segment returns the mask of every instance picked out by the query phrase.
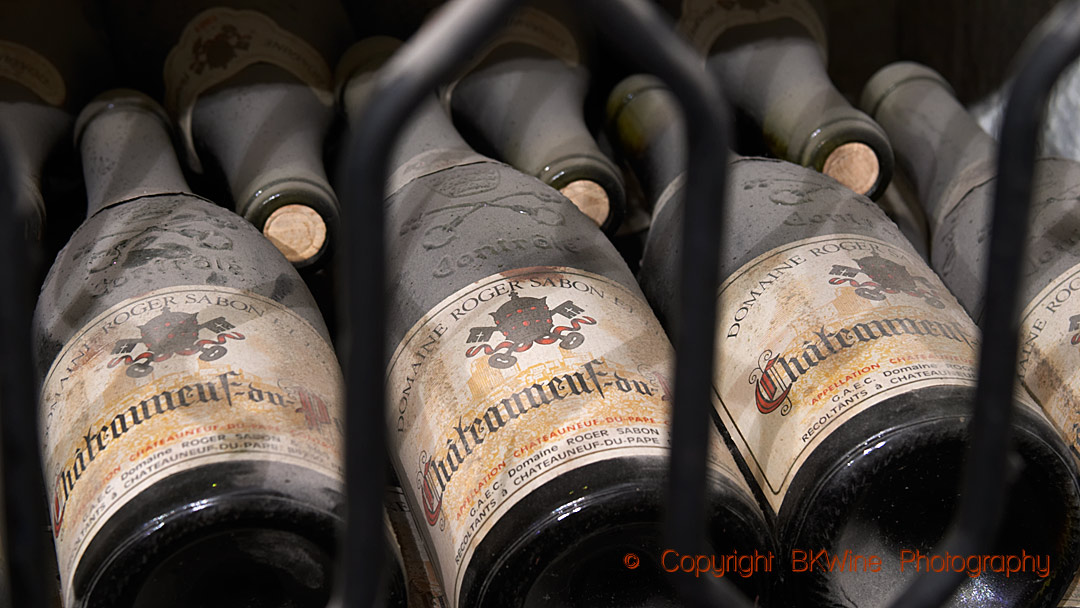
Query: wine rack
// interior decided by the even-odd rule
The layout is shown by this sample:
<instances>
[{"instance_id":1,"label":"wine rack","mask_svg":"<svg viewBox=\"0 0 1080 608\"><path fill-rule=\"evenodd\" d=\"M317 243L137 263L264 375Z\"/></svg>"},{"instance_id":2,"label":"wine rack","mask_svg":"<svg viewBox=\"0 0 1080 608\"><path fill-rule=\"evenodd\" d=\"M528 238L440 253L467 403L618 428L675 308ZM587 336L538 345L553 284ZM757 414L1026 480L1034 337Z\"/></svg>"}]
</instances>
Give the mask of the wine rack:
<instances>
[{"instance_id":1,"label":"wine rack","mask_svg":"<svg viewBox=\"0 0 1080 608\"><path fill-rule=\"evenodd\" d=\"M350 349L341 353L347 382L346 462L381 462L387 449L384 426L365 422L382 418L385 306L382 290L366 287L385 284L382 199L388 149L422 96L446 80L494 35L496 28L522 0L454 0L407 42L381 71L364 120L343 155L346 249L341 257L346 295L339 326ZM1050 91L1061 72L1080 55L1080 0L1060 3L1030 37L1009 96L1001 139L988 280L972 439L961 491L963 497L941 546L955 554L983 553L993 538L1007 490L1003 477L1017 348L1018 284L1029 204L1037 133ZM695 56L651 3L641 0L584 0L579 6L615 46L665 82L677 95L689 125L690 149L681 281L683 287L681 317L702 320L697 326L714 326L718 237L726 174L712 170L726 161L731 120L719 90ZM4 345L0 392L0 433L4 495L4 543L13 603L21 608L46 608L52 583L42 567L53 550L35 531L45 528L37 426L36 391L32 379L30 321L35 293L32 278L38 252L25 246L14 176L0 174L0 242L7 262L0 267L0 283L11 288L0 301L0 344ZM702 483L705 474L706 436L714 335L687 325L673 339L678 351L666 528L670 545L693 553L704 534ZM380 583L384 473L380 467L361 468L346 465L348 508L338 590L330 605L350 608L374 605ZM897 607L940 606L962 581L963 572L940 574L922 573L891 605ZM678 580L686 603L693 606L751 606L725 579L683 577ZM0 147L0 168L10 168L6 151Z\"/></svg>"}]
</instances>

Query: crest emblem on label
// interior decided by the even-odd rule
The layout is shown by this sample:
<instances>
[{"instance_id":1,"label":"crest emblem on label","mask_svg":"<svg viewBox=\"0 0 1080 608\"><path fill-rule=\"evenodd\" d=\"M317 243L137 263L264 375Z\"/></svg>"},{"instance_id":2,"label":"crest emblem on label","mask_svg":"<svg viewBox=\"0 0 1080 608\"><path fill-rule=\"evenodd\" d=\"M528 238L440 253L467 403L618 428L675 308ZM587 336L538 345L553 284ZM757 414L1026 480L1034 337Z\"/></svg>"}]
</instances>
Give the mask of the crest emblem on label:
<instances>
[{"instance_id":1,"label":"crest emblem on label","mask_svg":"<svg viewBox=\"0 0 1080 608\"><path fill-rule=\"evenodd\" d=\"M842 285L846 283L855 288L855 294L863 298L875 301L883 301L888 294L905 294L922 299L929 305L939 309L944 309L945 305L933 283L925 277L912 275L906 266L887 259L876 254L855 260L857 267L834 264L830 272L829 285ZM866 274L869 280L865 281L856 280L860 274Z\"/></svg>"},{"instance_id":2,"label":"crest emblem on label","mask_svg":"<svg viewBox=\"0 0 1080 608\"><path fill-rule=\"evenodd\" d=\"M200 37L195 40L192 46L192 61L189 68L194 74L202 74L207 67L214 69L221 69L227 67L232 60L237 57L237 50L246 50L250 47L252 35L241 33L234 24L224 23L213 37L206 38Z\"/></svg>"},{"instance_id":3,"label":"crest emblem on label","mask_svg":"<svg viewBox=\"0 0 1080 608\"><path fill-rule=\"evenodd\" d=\"M228 352L225 344L228 339L244 340L245 336L239 332L225 333L235 328L222 315L199 325L196 313L173 312L167 305L158 316L139 326L141 337L137 339L120 339L115 342L112 353L119 356L111 360L108 365L110 369L122 363L127 365L126 374L134 378L140 378L152 373L154 363L165 361L175 355L185 356L199 354L199 360L212 361L222 358ZM214 339L199 339L199 335L204 329L217 334ZM129 354L140 344L145 344L145 351L133 357Z\"/></svg>"},{"instance_id":4,"label":"crest emblem on label","mask_svg":"<svg viewBox=\"0 0 1080 608\"><path fill-rule=\"evenodd\" d=\"M495 313L489 313L494 320L495 326L472 328L467 338L467 343L488 342L496 330L500 331L505 339L493 348L487 344L478 344L467 349L465 357L474 357L482 351L489 356L488 362L491 367L505 369L513 366L518 360L512 353L527 351L533 344L548 345L558 342L562 349L573 350L585 342L585 336L580 331L584 325L594 325L598 322L591 317L582 315L584 310L568 300L550 309L545 298L522 297L512 290L507 301ZM553 314L569 319L570 325L554 325Z\"/></svg>"}]
</instances>

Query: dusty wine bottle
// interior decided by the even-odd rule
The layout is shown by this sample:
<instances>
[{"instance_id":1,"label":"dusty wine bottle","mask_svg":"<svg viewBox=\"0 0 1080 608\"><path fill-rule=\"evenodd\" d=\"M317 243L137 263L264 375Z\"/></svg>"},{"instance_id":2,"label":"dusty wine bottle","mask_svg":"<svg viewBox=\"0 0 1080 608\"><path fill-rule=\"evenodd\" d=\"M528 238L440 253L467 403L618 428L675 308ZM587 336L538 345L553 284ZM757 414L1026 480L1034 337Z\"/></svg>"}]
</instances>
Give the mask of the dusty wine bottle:
<instances>
[{"instance_id":1,"label":"dusty wine bottle","mask_svg":"<svg viewBox=\"0 0 1080 608\"><path fill-rule=\"evenodd\" d=\"M405 575L408 601L410 605L442 608L446 605L443 591L436 577L434 565L420 535L416 520L409 506L403 489L397 485L391 485L386 488L384 502L388 516L399 546Z\"/></svg>"},{"instance_id":2,"label":"dusty wine bottle","mask_svg":"<svg viewBox=\"0 0 1080 608\"><path fill-rule=\"evenodd\" d=\"M659 530L667 467L671 347L623 261L599 229L561 194L532 177L476 153L461 139L433 93L406 127L390 157L387 191L388 276L396 277L388 291L387 423L392 460L451 607L647 605L674 601L675 592L664 575ZM759 555L758 567L776 555L765 520L716 432L707 485L711 546L717 555ZM360 120L375 69L398 45L391 38L366 39L348 52L338 70L350 124ZM765 571L748 578L732 577L749 596L765 598L772 578ZM637 570L625 566L628 553L641 561ZM680 557L668 554L667 566Z\"/></svg>"},{"instance_id":3,"label":"dusty wine bottle","mask_svg":"<svg viewBox=\"0 0 1080 608\"><path fill-rule=\"evenodd\" d=\"M714 378L714 404L722 426L777 519L778 540L788 573L786 605L882 606L933 559L934 568L951 559L934 552L954 510L973 397L978 330L959 304L875 204L820 174L784 161L737 157L731 162L718 302L718 355ZM1077 563L1077 528L1080 500L1075 464L1062 441L1036 404L1017 390L1013 443L1018 466L1008 473L1014 481L993 555L1031 557L1024 572L995 571L981 556L963 556L966 578L950 605L1045 605L1060 594ZM669 327L694 320L674 318L675 271L682 209L684 136L672 96L652 78L632 77L612 92L609 108L617 137L657 206L639 277L645 294Z\"/></svg>"},{"instance_id":4,"label":"dusty wine bottle","mask_svg":"<svg viewBox=\"0 0 1080 608\"><path fill-rule=\"evenodd\" d=\"M57 258L46 279L35 314L35 358L43 380L40 412L44 468L65 606L325 606L342 503L340 408L343 380L322 320L302 280L282 255L245 220L189 191L174 154L162 109L148 97L131 91L112 91L94 100L79 116L76 129L88 189L89 215Z\"/></svg>"},{"instance_id":5,"label":"dusty wine bottle","mask_svg":"<svg viewBox=\"0 0 1080 608\"><path fill-rule=\"evenodd\" d=\"M932 265L974 319L979 320L983 314L988 241L996 175L997 144L954 97L950 86L937 72L915 63L898 63L885 67L872 77L863 92L862 105L877 118L895 143L898 163L915 184L929 220ZM1036 162L1028 233L1019 299L1022 304L1018 372L1021 382L1064 435L1075 456L1080 456L1080 376L1077 371L1077 346L1080 342L1080 307L1070 296L1080 283L1080 163L1060 158L1042 158Z\"/></svg>"},{"instance_id":6,"label":"dusty wine bottle","mask_svg":"<svg viewBox=\"0 0 1080 608\"><path fill-rule=\"evenodd\" d=\"M0 142L5 145L19 181L17 204L25 206L29 222L26 228L28 236L40 239L44 227L45 205L41 189L42 172L46 159L64 137L70 135L75 113L93 94L88 91L109 77L109 64L104 37L91 24L94 18L92 6L67 0L44 0L39 2L9 2L4 5L4 16L0 23ZM70 15L67 19L57 20L56 14Z\"/></svg>"},{"instance_id":7,"label":"dusty wine bottle","mask_svg":"<svg viewBox=\"0 0 1080 608\"><path fill-rule=\"evenodd\" d=\"M678 28L706 59L707 68L718 77L728 99L758 122L771 149L779 157L825 173L855 191L875 199L882 195L891 178L893 159L888 140L882 129L863 113L852 107L832 83L826 72L826 31L820 15L808 0L773 0L766 2L711 0L662 0L678 18Z\"/></svg>"},{"instance_id":8,"label":"dusty wine bottle","mask_svg":"<svg viewBox=\"0 0 1080 608\"><path fill-rule=\"evenodd\" d=\"M310 266L327 253L339 220L339 205L326 177L322 159L323 142L333 115L330 62L335 61L352 37L345 14L339 3L328 0L304 3L209 0L180 3L146 3L138 9L131 2L111 1L111 18L119 38L127 44L124 55L138 61L148 81L156 75L155 87L163 81L165 105L179 126L189 166L201 172L203 157L215 162L226 180L236 212L254 223L295 266Z\"/></svg>"},{"instance_id":9,"label":"dusty wine bottle","mask_svg":"<svg viewBox=\"0 0 1080 608\"><path fill-rule=\"evenodd\" d=\"M614 233L624 215L625 190L620 171L602 152L587 127L583 113L589 78L585 45L567 7L549 2L542 10L536 6L524 6L510 20L465 74L446 88L444 97L465 134L475 135L483 150L489 149L501 160L559 190L606 232Z\"/></svg>"}]
</instances>

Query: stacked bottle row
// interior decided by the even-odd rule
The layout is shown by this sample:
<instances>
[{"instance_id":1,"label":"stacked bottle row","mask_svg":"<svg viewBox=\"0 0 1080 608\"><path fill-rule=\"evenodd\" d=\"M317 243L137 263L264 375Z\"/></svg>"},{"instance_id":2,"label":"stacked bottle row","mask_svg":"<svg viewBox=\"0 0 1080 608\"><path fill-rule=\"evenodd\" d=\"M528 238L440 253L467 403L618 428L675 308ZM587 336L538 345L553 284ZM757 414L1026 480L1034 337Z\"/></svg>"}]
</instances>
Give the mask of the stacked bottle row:
<instances>
[{"instance_id":1,"label":"stacked bottle row","mask_svg":"<svg viewBox=\"0 0 1080 608\"><path fill-rule=\"evenodd\" d=\"M954 511L974 393L993 150L936 74L915 65L889 66L868 83L860 112L838 93L825 75L825 31L817 11L800 0L766 4L689 0L666 7L734 103L757 121L777 160L731 155L722 252L707 499L707 563L664 546L659 524L664 509L674 354L666 333L694 320L675 315L687 136L675 100L657 79L633 75L611 88L599 143L588 110L592 45L566 6L542 3L523 8L457 78L422 103L390 153L385 206L388 249L386 425L397 488L387 493L388 601L393 605L649 605L678 602L673 576L725 576L761 606L883 605L920 571L957 561L934 553ZM64 606L327 605L342 515L343 380L323 314L305 283L330 273L341 208L323 163L324 138L348 137L361 120L379 68L401 45L388 37L368 38L352 46L344 9L328 0L305 6L204 3L140 7L107 1L102 22L129 50L121 64L126 77L164 102L131 90L58 97L85 57L4 31L0 132L15 150L38 234L47 208L39 183L49 147L72 128L84 172L88 213L46 276L35 318L43 461ZM1046 160L1034 224L1013 435L1012 490L992 556L961 556L966 579L951 604L1056 606L1080 564L1080 499L1067 340L1080 326L1067 303L1077 271L1070 215L1077 172L1067 161ZM894 152L929 220L931 267L875 202L891 179ZM652 217L642 256L626 258L610 241L636 201ZM187 178L232 202L232 212L195 193ZM43 18L27 9L24 31ZM88 17L81 38L97 35Z\"/></svg>"}]
</instances>

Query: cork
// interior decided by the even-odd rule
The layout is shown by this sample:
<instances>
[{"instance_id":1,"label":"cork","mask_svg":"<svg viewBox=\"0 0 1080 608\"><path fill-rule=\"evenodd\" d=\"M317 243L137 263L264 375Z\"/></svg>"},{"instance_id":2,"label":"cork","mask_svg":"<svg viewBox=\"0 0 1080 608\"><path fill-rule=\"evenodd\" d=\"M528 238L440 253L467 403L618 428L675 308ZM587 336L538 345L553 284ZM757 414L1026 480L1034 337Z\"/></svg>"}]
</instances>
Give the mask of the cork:
<instances>
[{"instance_id":1,"label":"cork","mask_svg":"<svg viewBox=\"0 0 1080 608\"><path fill-rule=\"evenodd\" d=\"M856 142L849 142L839 146L831 152L824 162L822 173L830 176L859 194L867 195L874 187L878 180L880 172L878 157L872 148L864 143Z\"/></svg>"},{"instance_id":2,"label":"cork","mask_svg":"<svg viewBox=\"0 0 1080 608\"><path fill-rule=\"evenodd\" d=\"M314 209L305 205L288 204L273 211L264 224L263 233L285 256L292 263L305 262L320 252L326 240L327 229L324 220Z\"/></svg>"},{"instance_id":3,"label":"cork","mask_svg":"<svg viewBox=\"0 0 1080 608\"><path fill-rule=\"evenodd\" d=\"M596 182L584 179L571 182L560 189L561 193L573 202L575 206L598 225L602 225L608 217L610 210L610 199L605 189Z\"/></svg>"}]
</instances>

